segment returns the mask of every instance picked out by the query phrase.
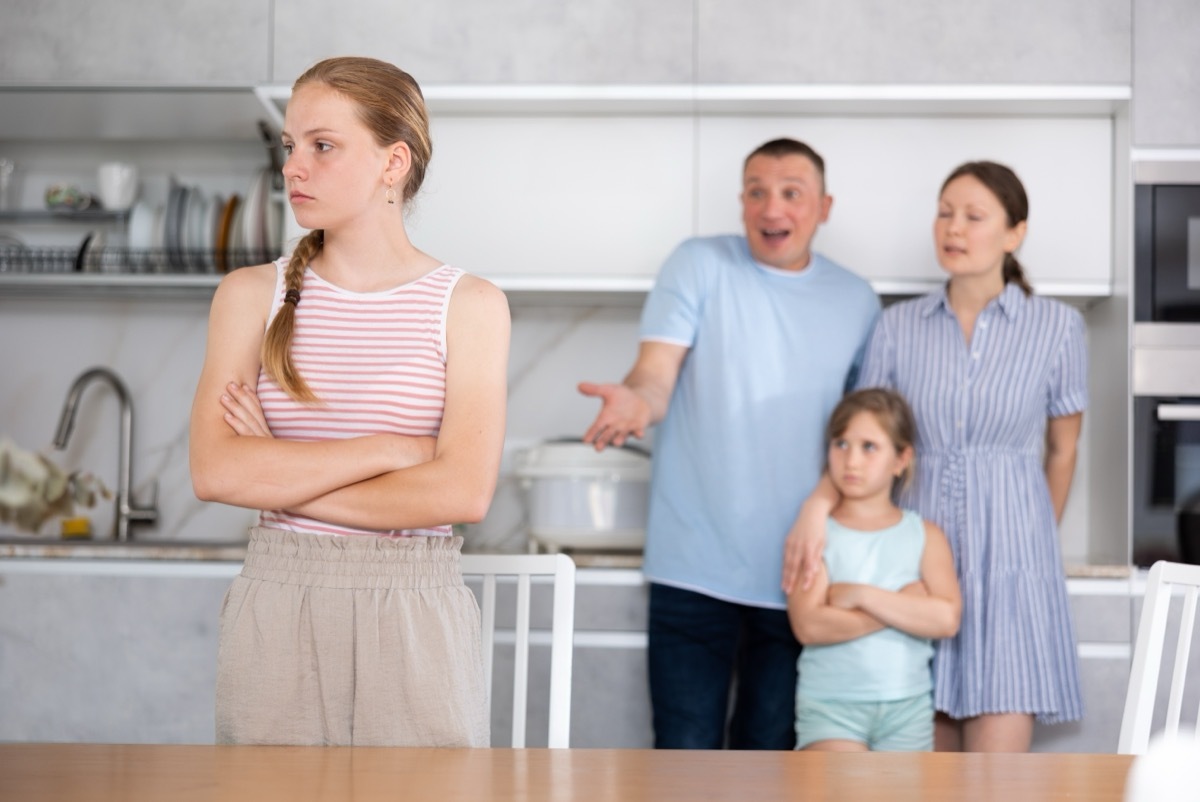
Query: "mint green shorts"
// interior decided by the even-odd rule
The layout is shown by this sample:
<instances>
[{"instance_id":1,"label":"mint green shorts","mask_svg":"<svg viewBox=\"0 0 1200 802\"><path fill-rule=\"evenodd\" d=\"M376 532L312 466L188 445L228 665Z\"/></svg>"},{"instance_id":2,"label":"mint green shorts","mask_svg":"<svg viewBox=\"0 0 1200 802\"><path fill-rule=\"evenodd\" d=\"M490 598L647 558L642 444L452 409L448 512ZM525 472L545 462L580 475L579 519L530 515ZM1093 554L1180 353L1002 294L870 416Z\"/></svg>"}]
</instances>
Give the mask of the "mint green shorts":
<instances>
[{"instance_id":1,"label":"mint green shorts","mask_svg":"<svg viewBox=\"0 0 1200 802\"><path fill-rule=\"evenodd\" d=\"M856 702L836 700L816 700L797 695L796 706L797 750L824 740L848 740L865 744L871 751L931 751L933 744L934 712L931 692L904 699L880 702Z\"/></svg>"}]
</instances>

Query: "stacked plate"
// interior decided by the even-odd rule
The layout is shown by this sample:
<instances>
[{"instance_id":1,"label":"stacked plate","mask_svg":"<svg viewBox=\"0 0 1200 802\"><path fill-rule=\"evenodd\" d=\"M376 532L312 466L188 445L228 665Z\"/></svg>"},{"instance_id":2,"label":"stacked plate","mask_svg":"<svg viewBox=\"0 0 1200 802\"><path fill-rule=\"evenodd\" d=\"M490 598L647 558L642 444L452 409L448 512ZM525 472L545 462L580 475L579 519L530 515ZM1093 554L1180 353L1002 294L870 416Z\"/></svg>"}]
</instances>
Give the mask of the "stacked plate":
<instances>
[{"instance_id":1,"label":"stacked plate","mask_svg":"<svg viewBox=\"0 0 1200 802\"><path fill-rule=\"evenodd\" d=\"M271 169L265 168L256 172L243 196L236 193L228 196L207 193L199 187L187 185L172 179L165 206L154 207L144 202L136 203L130 213L128 240L131 251L130 268L136 271L195 273L225 272L240 266L270 261L279 255L283 237L282 199L271 193Z\"/></svg>"}]
</instances>

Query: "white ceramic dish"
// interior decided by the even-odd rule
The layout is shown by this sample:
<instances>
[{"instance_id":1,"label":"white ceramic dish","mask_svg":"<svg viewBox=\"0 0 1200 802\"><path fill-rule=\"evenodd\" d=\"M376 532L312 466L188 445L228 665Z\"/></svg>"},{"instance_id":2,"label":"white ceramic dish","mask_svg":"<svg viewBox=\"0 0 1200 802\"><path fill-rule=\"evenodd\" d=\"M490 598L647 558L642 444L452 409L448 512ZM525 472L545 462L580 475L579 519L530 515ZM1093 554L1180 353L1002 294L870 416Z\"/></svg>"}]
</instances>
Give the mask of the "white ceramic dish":
<instances>
[{"instance_id":1,"label":"white ceramic dish","mask_svg":"<svg viewBox=\"0 0 1200 802\"><path fill-rule=\"evenodd\" d=\"M242 222L244 247L248 250L256 253L262 251L266 246L264 234L265 208L270 180L270 171L264 168L257 173L251 183L246 195L246 201L243 206Z\"/></svg>"},{"instance_id":2,"label":"white ceramic dish","mask_svg":"<svg viewBox=\"0 0 1200 802\"><path fill-rule=\"evenodd\" d=\"M139 250L146 250L152 247L155 211L153 206L144 201L138 201L133 207L130 213L128 241L130 249Z\"/></svg>"}]
</instances>

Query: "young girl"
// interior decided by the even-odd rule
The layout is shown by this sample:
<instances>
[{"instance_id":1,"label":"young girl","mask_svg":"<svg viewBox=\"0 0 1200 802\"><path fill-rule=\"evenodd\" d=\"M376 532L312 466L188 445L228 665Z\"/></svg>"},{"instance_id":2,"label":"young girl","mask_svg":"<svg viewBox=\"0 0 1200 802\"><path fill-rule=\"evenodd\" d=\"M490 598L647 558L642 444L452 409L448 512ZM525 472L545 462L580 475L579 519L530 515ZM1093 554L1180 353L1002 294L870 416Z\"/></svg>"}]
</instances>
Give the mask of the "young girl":
<instances>
[{"instance_id":1,"label":"young girl","mask_svg":"<svg viewBox=\"0 0 1200 802\"><path fill-rule=\"evenodd\" d=\"M338 58L318 63L297 80L286 113L283 136L287 193L299 224L310 230L287 259L234 271L223 279L212 302L207 350L192 412L190 438L192 479L198 498L263 510L249 542L245 566L226 596L221 615L216 718L218 743L487 746L489 737L477 607L458 566L461 538L452 536L450 524L479 521L488 509L497 478L504 434L509 317L506 299L497 288L421 252L407 238L403 212L421 185L432 152L421 89L404 71L374 59Z\"/></svg>"},{"instance_id":2,"label":"young girl","mask_svg":"<svg viewBox=\"0 0 1200 802\"><path fill-rule=\"evenodd\" d=\"M958 629L961 601L951 551L942 530L912 512L898 508L893 501L894 488L907 480L914 457L915 425L906 401L894 391L868 388L846 396L835 409L827 426L828 475L842 497L829 518L823 565L808 589L795 589L789 596L789 616L796 636L803 644L796 697L797 748L834 751L929 750L933 746L932 640L953 636Z\"/></svg>"}]
</instances>

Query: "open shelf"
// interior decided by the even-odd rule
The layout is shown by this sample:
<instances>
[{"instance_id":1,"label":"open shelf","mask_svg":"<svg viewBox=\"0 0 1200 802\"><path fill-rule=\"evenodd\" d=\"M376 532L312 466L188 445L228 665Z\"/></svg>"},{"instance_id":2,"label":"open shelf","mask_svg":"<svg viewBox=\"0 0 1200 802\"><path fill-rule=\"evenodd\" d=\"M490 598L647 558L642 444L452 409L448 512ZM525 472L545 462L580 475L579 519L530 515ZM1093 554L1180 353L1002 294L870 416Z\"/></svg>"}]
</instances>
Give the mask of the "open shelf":
<instances>
[{"instance_id":1,"label":"open shelf","mask_svg":"<svg viewBox=\"0 0 1200 802\"><path fill-rule=\"evenodd\" d=\"M425 86L422 91L432 115L615 114L863 115L904 116L949 115L1110 116L1131 99L1129 86L1089 85L982 85L838 84L816 85L767 84L755 85L649 84L626 85L592 84L467 84ZM282 126L284 110L292 89L287 85L264 85L253 90L277 128Z\"/></svg>"},{"instance_id":2,"label":"open shelf","mask_svg":"<svg viewBox=\"0 0 1200 802\"><path fill-rule=\"evenodd\" d=\"M71 297L94 297L98 295L125 298L154 297L179 297L194 298L211 296L221 278L221 273L34 273L0 272L0 298L16 296ZM640 306L654 283L653 277L631 276L494 276L488 278L507 294L512 304L522 306ZM1112 295L1112 284L1105 282L1045 282L1033 284L1036 293L1060 300L1080 308L1086 308ZM886 301L915 297L935 290L942 284L938 279L903 281L876 280L871 282L874 289Z\"/></svg>"}]
</instances>

